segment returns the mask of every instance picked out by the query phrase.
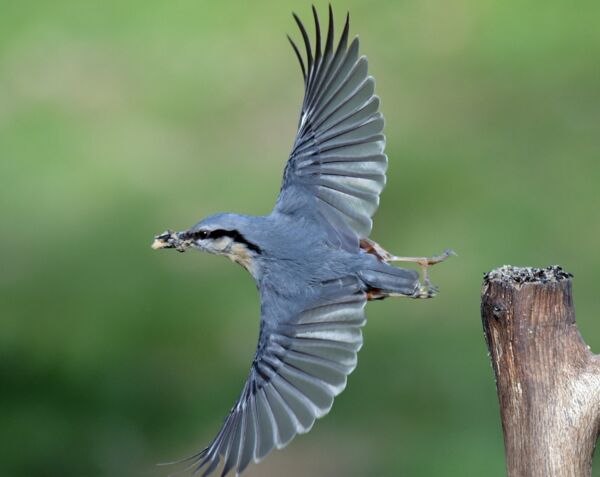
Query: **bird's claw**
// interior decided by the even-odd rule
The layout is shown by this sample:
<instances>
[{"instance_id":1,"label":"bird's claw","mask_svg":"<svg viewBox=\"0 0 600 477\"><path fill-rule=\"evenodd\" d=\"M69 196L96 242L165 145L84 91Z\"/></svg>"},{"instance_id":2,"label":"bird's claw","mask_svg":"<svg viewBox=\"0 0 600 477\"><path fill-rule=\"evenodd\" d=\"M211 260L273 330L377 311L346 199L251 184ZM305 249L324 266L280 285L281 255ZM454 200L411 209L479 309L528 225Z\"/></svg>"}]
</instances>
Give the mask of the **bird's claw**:
<instances>
[{"instance_id":1,"label":"bird's claw","mask_svg":"<svg viewBox=\"0 0 600 477\"><path fill-rule=\"evenodd\" d=\"M425 263L427 266L436 264L444 261L451 256L457 256L457 253L452 249L445 249L443 253L439 255L428 258L425 258Z\"/></svg>"},{"instance_id":2,"label":"bird's claw","mask_svg":"<svg viewBox=\"0 0 600 477\"><path fill-rule=\"evenodd\" d=\"M420 299L425 299L432 298L436 296L439 290L439 288L429 283L421 284L412 297Z\"/></svg>"}]
</instances>

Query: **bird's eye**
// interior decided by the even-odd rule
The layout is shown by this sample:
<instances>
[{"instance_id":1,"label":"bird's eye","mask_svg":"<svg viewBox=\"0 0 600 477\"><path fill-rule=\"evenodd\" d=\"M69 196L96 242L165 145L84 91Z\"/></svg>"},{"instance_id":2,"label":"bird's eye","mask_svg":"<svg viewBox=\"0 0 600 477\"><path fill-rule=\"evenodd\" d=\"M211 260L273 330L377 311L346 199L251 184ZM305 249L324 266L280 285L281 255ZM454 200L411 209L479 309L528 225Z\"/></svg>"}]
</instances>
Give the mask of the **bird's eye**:
<instances>
[{"instance_id":1,"label":"bird's eye","mask_svg":"<svg viewBox=\"0 0 600 477\"><path fill-rule=\"evenodd\" d=\"M193 238L196 239L201 239L199 240L205 239L208 237L209 233L205 230L200 230L193 233Z\"/></svg>"}]
</instances>

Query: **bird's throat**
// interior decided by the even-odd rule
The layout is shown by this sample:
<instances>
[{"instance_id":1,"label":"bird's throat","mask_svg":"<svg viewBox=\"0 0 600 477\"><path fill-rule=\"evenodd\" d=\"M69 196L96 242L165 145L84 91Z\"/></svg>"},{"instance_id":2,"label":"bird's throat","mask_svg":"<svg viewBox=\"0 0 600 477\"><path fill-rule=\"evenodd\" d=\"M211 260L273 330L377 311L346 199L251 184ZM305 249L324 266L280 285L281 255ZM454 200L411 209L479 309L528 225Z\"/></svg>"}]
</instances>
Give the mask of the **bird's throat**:
<instances>
[{"instance_id":1,"label":"bird's throat","mask_svg":"<svg viewBox=\"0 0 600 477\"><path fill-rule=\"evenodd\" d=\"M255 271L255 261L251 253L246 246L245 247L243 244L233 243L224 254L227 257L234 262L239 264L247 270L253 275Z\"/></svg>"}]
</instances>

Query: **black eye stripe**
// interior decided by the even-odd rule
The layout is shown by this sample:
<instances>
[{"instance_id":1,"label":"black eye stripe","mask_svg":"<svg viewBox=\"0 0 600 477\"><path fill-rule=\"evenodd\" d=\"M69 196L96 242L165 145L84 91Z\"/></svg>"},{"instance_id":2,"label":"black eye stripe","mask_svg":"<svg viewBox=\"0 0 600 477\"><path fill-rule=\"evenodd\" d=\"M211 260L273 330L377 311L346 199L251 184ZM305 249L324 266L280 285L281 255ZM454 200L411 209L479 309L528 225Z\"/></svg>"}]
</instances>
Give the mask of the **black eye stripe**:
<instances>
[{"instance_id":1,"label":"black eye stripe","mask_svg":"<svg viewBox=\"0 0 600 477\"><path fill-rule=\"evenodd\" d=\"M255 244L247 240L242 234L235 230L216 229L211 231L201 230L196 231L191 233L192 238L197 239L205 239L209 238L215 240L223 237L227 237L231 238L234 242L244 244L249 249L259 254L263 251Z\"/></svg>"},{"instance_id":2,"label":"black eye stripe","mask_svg":"<svg viewBox=\"0 0 600 477\"><path fill-rule=\"evenodd\" d=\"M234 234L238 232L224 230L222 229L215 229L217 230L213 230L208 233L208 237L214 240L224 237L230 237L235 240Z\"/></svg>"}]
</instances>

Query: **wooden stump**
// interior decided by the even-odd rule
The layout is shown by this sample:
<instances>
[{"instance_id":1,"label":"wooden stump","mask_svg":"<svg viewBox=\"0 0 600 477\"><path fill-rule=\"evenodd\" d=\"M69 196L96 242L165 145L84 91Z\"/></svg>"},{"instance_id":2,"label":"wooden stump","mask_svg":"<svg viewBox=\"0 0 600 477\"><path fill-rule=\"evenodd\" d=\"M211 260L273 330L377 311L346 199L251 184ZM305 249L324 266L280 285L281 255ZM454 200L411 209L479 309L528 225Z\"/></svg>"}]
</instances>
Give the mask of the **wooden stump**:
<instances>
[{"instance_id":1,"label":"wooden stump","mask_svg":"<svg viewBox=\"0 0 600 477\"><path fill-rule=\"evenodd\" d=\"M599 430L600 416L600 358L592 354L579 333L576 323L572 298L572 276L557 266L541 269L504 266L485 275L482 292L481 311L484 331L496 379L504 437L508 477L578 477L591 476L592 457Z\"/></svg>"}]
</instances>

